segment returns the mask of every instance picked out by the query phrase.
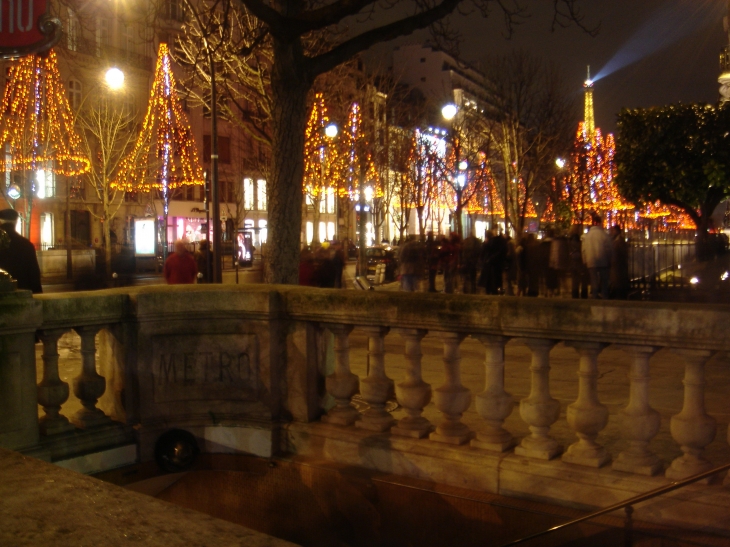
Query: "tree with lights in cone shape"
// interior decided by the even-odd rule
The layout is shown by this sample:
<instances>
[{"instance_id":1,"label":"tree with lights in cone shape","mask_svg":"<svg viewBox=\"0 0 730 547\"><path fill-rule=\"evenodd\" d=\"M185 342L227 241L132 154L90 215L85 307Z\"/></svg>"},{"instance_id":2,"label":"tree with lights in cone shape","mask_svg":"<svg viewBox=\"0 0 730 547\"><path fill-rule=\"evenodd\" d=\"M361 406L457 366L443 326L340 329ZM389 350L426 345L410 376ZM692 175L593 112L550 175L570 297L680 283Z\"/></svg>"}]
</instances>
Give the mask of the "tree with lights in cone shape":
<instances>
[{"instance_id":1,"label":"tree with lights in cone shape","mask_svg":"<svg viewBox=\"0 0 730 547\"><path fill-rule=\"evenodd\" d=\"M73 117L67 99L67 92L59 74L56 53L52 50L45 55L29 55L11 64L3 98L2 108L4 113L0 130L0 141L6 152L6 171L22 173L21 177L15 180L5 189L6 199L14 208L23 207L24 232L29 237L34 196L40 198L45 196L47 179L51 174L71 177L86 173L90 166L89 160L82 152L80 139L73 126Z\"/></svg>"},{"instance_id":2,"label":"tree with lights in cone shape","mask_svg":"<svg viewBox=\"0 0 730 547\"><path fill-rule=\"evenodd\" d=\"M356 202L359 207L359 244L360 248L358 266L360 271L366 271L367 267L366 252L365 216L366 194L371 191L373 196L382 193L376 168L372 158L369 142L362 128L361 110L358 103L353 103L350 108L346 130L343 137L341 164L343 168L343 174L339 194L347 200ZM349 211L349 204L346 200L346 206L345 211Z\"/></svg>"},{"instance_id":3,"label":"tree with lights in cone shape","mask_svg":"<svg viewBox=\"0 0 730 547\"><path fill-rule=\"evenodd\" d=\"M339 167L337 149L330 141L334 136L324 99L322 93L317 93L314 100L305 132L304 165L303 190L308 204L312 205L314 214L313 221L314 230L313 237L314 242L320 243L319 224L320 205L330 193L334 199L334 190L338 184Z\"/></svg>"},{"instance_id":4,"label":"tree with lights in cone shape","mask_svg":"<svg viewBox=\"0 0 730 547\"><path fill-rule=\"evenodd\" d=\"M198 154L187 117L183 111L176 90L176 86L171 66L171 58L167 44L161 43L159 47L156 69L146 115L140 133L132 150L122 162L116 180L111 186L128 191L159 191L163 206L163 218L164 226L162 231L163 257L167 254L168 238L167 227L171 191L182 186L204 184L203 172L198 159Z\"/></svg>"}]
</instances>

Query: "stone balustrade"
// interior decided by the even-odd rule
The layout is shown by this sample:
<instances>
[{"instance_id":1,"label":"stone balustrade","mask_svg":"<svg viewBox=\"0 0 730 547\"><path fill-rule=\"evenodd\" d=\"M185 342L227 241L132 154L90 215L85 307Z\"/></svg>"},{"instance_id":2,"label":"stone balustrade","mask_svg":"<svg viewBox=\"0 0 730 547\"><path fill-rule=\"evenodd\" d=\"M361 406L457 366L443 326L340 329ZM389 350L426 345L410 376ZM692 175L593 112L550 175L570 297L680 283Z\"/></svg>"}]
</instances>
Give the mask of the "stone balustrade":
<instances>
[{"instance_id":1,"label":"stone balustrade","mask_svg":"<svg viewBox=\"0 0 730 547\"><path fill-rule=\"evenodd\" d=\"M62 295L12 296L24 320L13 323L5 311L0 312L0 337L5 345L4 368L33 404L15 397L15 417L9 418L7 401L1 404L0 444L54 461L135 442L140 460L151 460L157 436L174 426L192 431L205 451L246 452L265 456L282 452L299 453L513 495L522 495L585 507L597 505L597 491L609 502L724 464L706 458L707 447L717 438L717 413L727 416L728 409L705 407L705 367L714 354L730 351L725 325L730 321L730 307L649 303L580 301L455 295L344 291L254 285L248 286L147 287ZM660 416L650 400L651 359L658 350L670 350L683 374L683 406L674 410L669 426L679 456L663 462L652 443L660 429ZM621 348L631 360L627 389L617 412L600 399L599 355L609 347ZM551 395L551 354L558 343L574 351L575 398L561 419L561 403ZM529 349L530 393L518 400L505 389L505 348L518 343ZM71 328L81 336L82 367L71 387L59 379L57 340ZM479 342L484 390L471 390L463 381L464 366L461 347L468 337ZM422 379L422 343L426 336L442 345L443 381L433 386ZM367 339L365 375L353 373L353 331ZM43 346L40 384L35 385L32 338L36 333ZM611 419L619 422L620 441L607 443L604 430ZM81 410L67 417L63 408L71 392L80 400ZM575 436L571 444L559 441L553 431L566 423ZM530 434L520 436L506 424L517 413ZM464 422L464 414L474 408L480 420L477 428ZM570 491L553 486L568 481L586 486ZM386 352L386 343L397 342L398 352ZM388 404L396 398L398 411Z\"/></svg>"}]
</instances>

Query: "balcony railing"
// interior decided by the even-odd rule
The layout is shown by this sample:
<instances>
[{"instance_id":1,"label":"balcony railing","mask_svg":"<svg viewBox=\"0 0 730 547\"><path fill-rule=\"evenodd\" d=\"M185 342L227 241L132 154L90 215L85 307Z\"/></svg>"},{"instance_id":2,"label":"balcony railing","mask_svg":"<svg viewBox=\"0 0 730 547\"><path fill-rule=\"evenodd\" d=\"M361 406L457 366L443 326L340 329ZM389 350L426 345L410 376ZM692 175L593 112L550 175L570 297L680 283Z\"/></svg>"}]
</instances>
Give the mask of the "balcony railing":
<instances>
[{"instance_id":1,"label":"balcony railing","mask_svg":"<svg viewBox=\"0 0 730 547\"><path fill-rule=\"evenodd\" d=\"M56 461L137 442L141 461L152 460L155 440L169 428L184 428L199 438L204 450L239 450L263 455L290 452L453 484L470 484L492 491L596 508L712 468L730 455L725 437L715 438L727 421L727 402L716 389L728 380L725 375L706 386L706 368L713 358L730 350L726 327L730 320L730 307L672 304L326 290L277 286L151 286L132 289L38 296L10 295L0 313L0 338L7 343L5 356L12 355L11 379L0 384L0 416L13 416L0 421L0 445ZM670 507L637 507L635 518L700 522L730 534L730 526L719 516L730 501L730 492L719 485L697 487ZM71 389L59 373L58 339L70 329L79 334L81 361ZM627 383L605 377L598 360L608 348L621 350L629 359ZM440 348L442 362L436 382L424 376L424 340ZM514 395L507 391L505 373L523 374L529 388ZM43 345L38 385L27 367L33 367L33 340L37 336ZM560 389L574 393L565 408L555 396L555 367L560 367ZM665 391L682 396L656 401L657 381ZM78 402L76 413L66 415L71 390ZM602 402L608 382L612 383L611 400ZM552 362L556 347L561 348L558 362ZM521 363L520 373L506 363Z\"/></svg>"}]
</instances>

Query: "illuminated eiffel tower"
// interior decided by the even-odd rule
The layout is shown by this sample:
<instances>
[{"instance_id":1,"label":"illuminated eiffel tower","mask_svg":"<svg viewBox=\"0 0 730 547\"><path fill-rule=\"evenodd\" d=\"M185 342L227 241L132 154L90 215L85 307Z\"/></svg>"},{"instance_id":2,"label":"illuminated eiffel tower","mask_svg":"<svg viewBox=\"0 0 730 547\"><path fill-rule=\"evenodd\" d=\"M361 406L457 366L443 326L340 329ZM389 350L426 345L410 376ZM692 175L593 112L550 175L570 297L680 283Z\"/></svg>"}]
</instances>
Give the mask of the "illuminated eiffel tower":
<instances>
[{"instance_id":1,"label":"illuminated eiffel tower","mask_svg":"<svg viewBox=\"0 0 730 547\"><path fill-rule=\"evenodd\" d=\"M590 75L590 66L588 66L587 73L587 78L584 83L585 94L584 109L584 130L587 142L592 142L595 136L595 124L593 100L593 81Z\"/></svg>"}]
</instances>

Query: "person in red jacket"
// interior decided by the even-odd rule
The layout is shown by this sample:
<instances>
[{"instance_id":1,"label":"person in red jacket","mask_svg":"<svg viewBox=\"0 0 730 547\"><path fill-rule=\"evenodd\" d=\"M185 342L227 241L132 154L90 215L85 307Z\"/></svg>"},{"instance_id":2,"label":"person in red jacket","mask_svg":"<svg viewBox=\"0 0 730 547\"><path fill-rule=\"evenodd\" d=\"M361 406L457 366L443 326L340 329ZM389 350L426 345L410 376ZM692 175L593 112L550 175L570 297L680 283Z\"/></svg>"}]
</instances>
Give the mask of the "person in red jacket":
<instances>
[{"instance_id":1,"label":"person in red jacket","mask_svg":"<svg viewBox=\"0 0 730 547\"><path fill-rule=\"evenodd\" d=\"M198 270L194 256L187 250L186 242L182 240L175 241L175 253L171 254L167 259L164 266L164 277L168 284L191 284L195 283Z\"/></svg>"}]
</instances>

